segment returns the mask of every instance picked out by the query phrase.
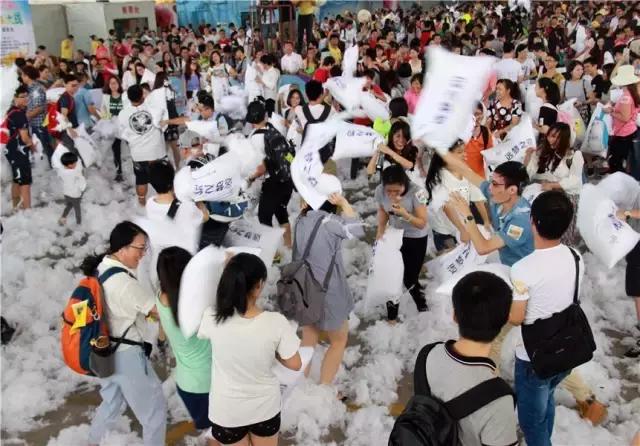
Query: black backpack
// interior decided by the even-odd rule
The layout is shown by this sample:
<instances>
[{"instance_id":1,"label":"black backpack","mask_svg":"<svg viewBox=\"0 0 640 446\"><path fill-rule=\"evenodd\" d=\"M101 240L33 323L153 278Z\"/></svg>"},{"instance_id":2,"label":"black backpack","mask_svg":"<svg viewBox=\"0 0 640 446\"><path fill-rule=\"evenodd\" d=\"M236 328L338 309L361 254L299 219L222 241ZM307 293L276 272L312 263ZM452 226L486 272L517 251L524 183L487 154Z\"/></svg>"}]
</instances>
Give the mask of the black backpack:
<instances>
[{"instance_id":1,"label":"black backpack","mask_svg":"<svg viewBox=\"0 0 640 446\"><path fill-rule=\"evenodd\" d=\"M295 156L295 147L278 131L268 123L266 128L259 129L254 133L259 134L264 134L265 160L265 165L270 177L276 181L283 183L292 181L291 176L291 163Z\"/></svg>"},{"instance_id":2,"label":"black backpack","mask_svg":"<svg viewBox=\"0 0 640 446\"><path fill-rule=\"evenodd\" d=\"M432 395L426 376L426 359L431 350L442 342L437 342L423 347L417 357L414 373L414 394L403 412L396 420L389 439L389 446L454 446L459 444L458 421L504 395L511 395L515 399L514 393L508 384L502 379L498 377L485 381L472 388L449 401L444 402Z\"/></svg>"},{"instance_id":3,"label":"black backpack","mask_svg":"<svg viewBox=\"0 0 640 446\"><path fill-rule=\"evenodd\" d=\"M306 135L307 129L309 124L318 123L326 121L329 116L331 111L331 107L326 104L322 104L324 108L320 116L316 119L312 114L309 106L310 105L306 104L302 106L302 111L304 116L307 121L304 127L301 141L304 142ZM323 147L319 150L321 161L323 164L332 156L335 149L335 138Z\"/></svg>"}]
</instances>

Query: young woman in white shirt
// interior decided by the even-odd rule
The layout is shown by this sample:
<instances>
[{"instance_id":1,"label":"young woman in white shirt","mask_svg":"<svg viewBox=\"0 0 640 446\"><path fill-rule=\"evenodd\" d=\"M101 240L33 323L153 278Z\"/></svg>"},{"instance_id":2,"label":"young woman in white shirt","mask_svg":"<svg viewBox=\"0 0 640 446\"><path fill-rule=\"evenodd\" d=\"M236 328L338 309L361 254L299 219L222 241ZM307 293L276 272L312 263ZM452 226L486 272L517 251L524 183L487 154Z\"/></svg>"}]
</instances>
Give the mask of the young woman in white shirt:
<instances>
[{"instance_id":1,"label":"young woman in white shirt","mask_svg":"<svg viewBox=\"0 0 640 446\"><path fill-rule=\"evenodd\" d=\"M215 309L210 307L205 310L198 333L198 337L210 340L214 354L212 368L212 383L209 402L209 417L212 424L211 434L220 444L277 446L280 426L281 395L279 382L271 370L276 360L291 370L300 370L302 363L298 352L300 341L293 327L284 316L277 312L263 311L256 303L264 287L267 277L266 267L258 257L250 254L240 253L229 260L222 274L217 292Z\"/></svg>"},{"instance_id":2,"label":"young woman in white shirt","mask_svg":"<svg viewBox=\"0 0 640 446\"><path fill-rule=\"evenodd\" d=\"M427 193L427 198L431 203L435 194L443 194L448 195L457 191L466 201L475 203L486 228L491 226L485 203L486 199L480 190L460 174L448 168L442 157L435 153L431 160L425 182ZM464 224L456 214L456 210L446 205L442 207L429 209L430 223L434 238L434 244L438 252L453 248L457 244L456 233L465 234ZM449 150L450 154L466 162L465 143L459 139Z\"/></svg>"},{"instance_id":3,"label":"young woman in white shirt","mask_svg":"<svg viewBox=\"0 0 640 446\"><path fill-rule=\"evenodd\" d=\"M221 98L229 93L230 85L229 77L236 74L234 69L229 65L223 62L220 52L216 50L211 53L210 60L210 66L208 70L208 76L211 83L212 95L214 99L216 107L216 109Z\"/></svg>"},{"instance_id":4,"label":"young woman in white shirt","mask_svg":"<svg viewBox=\"0 0 640 446\"><path fill-rule=\"evenodd\" d=\"M543 191L560 189L567 193L574 207L575 212L577 202L583 183L584 159L581 151L572 149L570 142L570 129L567 123L554 123L550 128L539 144L537 149L528 149L524 162L531 181L541 183ZM572 222L562 239L564 243L571 245L575 243L576 233L575 223L576 211Z\"/></svg>"},{"instance_id":5,"label":"young woman in white shirt","mask_svg":"<svg viewBox=\"0 0 640 446\"><path fill-rule=\"evenodd\" d=\"M268 100L269 99L277 100L278 88L278 84L280 73L274 66L275 64L275 58L270 54L266 54L261 57L258 65L260 71L256 79L256 82L263 87L264 94L264 98Z\"/></svg>"}]
</instances>

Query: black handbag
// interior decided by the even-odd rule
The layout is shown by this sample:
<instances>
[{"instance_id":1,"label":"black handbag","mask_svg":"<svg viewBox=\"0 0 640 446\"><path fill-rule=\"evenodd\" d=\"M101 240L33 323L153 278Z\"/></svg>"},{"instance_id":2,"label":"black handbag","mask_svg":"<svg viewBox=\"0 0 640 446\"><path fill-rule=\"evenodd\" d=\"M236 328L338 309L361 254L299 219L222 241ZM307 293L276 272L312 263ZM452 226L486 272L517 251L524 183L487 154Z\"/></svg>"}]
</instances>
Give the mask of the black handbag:
<instances>
[{"instance_id":1,"label":"black handbag","mask_svg":"<svg viewBox=\"0 0 640 446\"><path fill-rule=\"evenodd\" d=\"M537 320L532 324L522 326L522 334L524 345L536 375L541 379L545 379L567 371L591 360L596 346L588 320L582 309L578 298L579 292L579 256L573 249L569 248L574 258L576 267L575 287L573 301L564 311L554 313L551 317Z\"/></svg>"}]
</instances>

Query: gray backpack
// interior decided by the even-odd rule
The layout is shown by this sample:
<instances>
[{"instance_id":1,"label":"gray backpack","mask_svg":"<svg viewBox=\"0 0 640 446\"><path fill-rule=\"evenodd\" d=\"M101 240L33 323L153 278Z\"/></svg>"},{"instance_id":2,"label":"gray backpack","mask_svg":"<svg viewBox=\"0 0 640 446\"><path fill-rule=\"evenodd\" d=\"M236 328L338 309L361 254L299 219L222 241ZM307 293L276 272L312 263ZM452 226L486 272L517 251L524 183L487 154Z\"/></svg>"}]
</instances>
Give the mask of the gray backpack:
<instances>
[{"instance_id":1,"label":"gray backpack","mask_svg":"<svg viewBox=\"0 0 640 446\"><path fill-rule=\"evenodd\" d=\"M321 215L316 222L304 250L302 257L286 265L282 269L280 278L277 283L277 298L281 313L289 319L295 320L302 326L315 324L321 321L324 315L325 298L327 289L335 266L337 252L333 255L327 272L322 284L314 277L311 267L307 261L309 253L323 219L325 215ZM295 255L297 237L294 235L293 254Z\"/></svg>"}]
</instances>

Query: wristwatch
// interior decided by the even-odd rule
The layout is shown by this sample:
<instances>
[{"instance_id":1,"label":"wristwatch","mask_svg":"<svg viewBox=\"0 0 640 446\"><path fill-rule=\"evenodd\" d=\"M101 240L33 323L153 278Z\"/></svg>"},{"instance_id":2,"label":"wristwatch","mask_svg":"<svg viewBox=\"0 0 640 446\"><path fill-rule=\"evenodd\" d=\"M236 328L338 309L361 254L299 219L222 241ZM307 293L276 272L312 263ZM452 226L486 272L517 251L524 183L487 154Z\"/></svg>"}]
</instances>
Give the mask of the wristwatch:
<instances>
[{"instance_id":1,"label":"wristwatch","mask_svg":"<svg viewBox=\"0 0 640 446\"><path fill-rule=\"evenodd\" d=\"M469 215L465 217L465 222L468 223L475 222L475 219L473 215Z\"/></svg>"},{"instance_id":2,"label":"wristwatch","mask_svg":"<svg viewBox=\"0 0 640 446\"><path fill-rule=\"evenodd\" d=\"M624 213L625 218L627 221L631 219L632 216L631 211L627 210L625 210Z\"/></svg>"}]
</instances>

